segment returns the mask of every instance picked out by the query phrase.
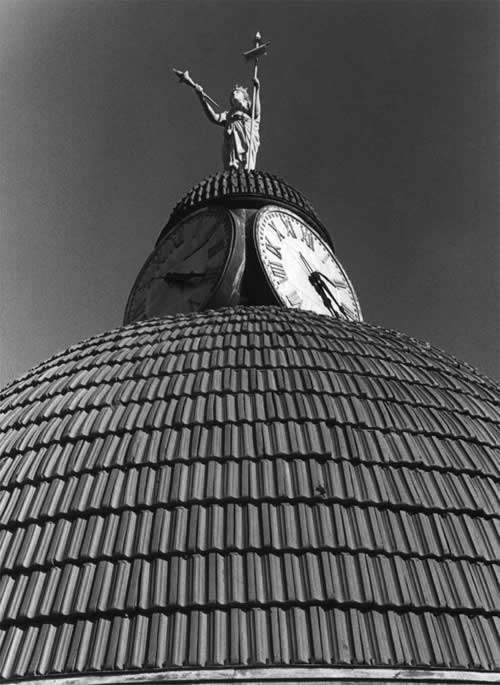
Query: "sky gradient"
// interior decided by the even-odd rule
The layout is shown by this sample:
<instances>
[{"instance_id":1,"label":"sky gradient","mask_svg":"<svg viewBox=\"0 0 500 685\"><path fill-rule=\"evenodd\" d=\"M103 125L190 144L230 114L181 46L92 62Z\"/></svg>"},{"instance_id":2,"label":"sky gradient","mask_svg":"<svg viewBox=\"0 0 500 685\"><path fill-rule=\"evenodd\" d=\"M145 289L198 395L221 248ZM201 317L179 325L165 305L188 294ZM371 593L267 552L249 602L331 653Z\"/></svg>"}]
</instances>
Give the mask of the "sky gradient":
<instances>
[{"instance_id":1,"label":"sky gradient","mask_svg":"<svg viewBox=\"0 0 500 685\"><path fill-rule=\"evenodd\" d=\"M221 168L221 130L207 122L192 90L178 84L171 68L186 69L224 109L233 83L250 84L250 68L240 54L251 47L256 29L272 44L261 64L262 100L261 147L256 168L279 174L308 197L332 235L338 255L356 289L366 320L431 342L496 378L500 378L499 181L499 3L476 0L467 2L350 0L346 2L303 0L0 0L0 386L67 346L89 336L119 326L130 287L176 202L196 183Z\"/></svg>"}]
</instances>

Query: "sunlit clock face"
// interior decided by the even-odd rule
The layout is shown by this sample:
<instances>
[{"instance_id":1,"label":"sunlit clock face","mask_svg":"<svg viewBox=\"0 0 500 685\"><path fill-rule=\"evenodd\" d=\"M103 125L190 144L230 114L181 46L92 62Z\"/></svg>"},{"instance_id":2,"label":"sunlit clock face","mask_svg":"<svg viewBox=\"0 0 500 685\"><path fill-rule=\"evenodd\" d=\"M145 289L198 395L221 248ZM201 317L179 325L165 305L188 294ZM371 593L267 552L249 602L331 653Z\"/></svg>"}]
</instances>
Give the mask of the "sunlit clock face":
<instances>
[{"instance_id":1,"label":"sunlit clock face","mask_svg":"<svg viewBox=\"0 0 500 685\"><path fill-rule=\"evenodd\" d=\"M291 211L275 206L267 206L257 213L254 228L254 234L257 252L269 283L279 301L286 306L349 320L362 320L361 310L353 288L345 272L329 246L307 223Z\"/></svg>"},{"instance_id":2,"label":"sunlit clock face","mask_svg":"<svg viewBox=\"0 0 500 685\"><path fill-rule=\"evenodd\" d=\"M234 228L232 218L228 211L221 207L203 209L189 216L171 229L161 240L141 271L135 284L127 305L125 319L126 323L163 315L195 311L205 308L213 297L223 276L232 252L234 241Z\"/></svg>"}]
</instances>

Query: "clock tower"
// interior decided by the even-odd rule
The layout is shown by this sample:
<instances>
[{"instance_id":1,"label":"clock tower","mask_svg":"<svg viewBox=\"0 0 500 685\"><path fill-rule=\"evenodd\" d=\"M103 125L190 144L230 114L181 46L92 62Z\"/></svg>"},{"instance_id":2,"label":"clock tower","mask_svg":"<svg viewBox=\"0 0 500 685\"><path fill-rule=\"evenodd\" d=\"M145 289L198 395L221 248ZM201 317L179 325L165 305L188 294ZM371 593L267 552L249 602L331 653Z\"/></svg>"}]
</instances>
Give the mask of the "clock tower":
<instances>
[{"instance_id":1,"label":"clock tower","mask_svg":"<svg viewBox=\"0 0 500 685\"><path fill-rule=\"evenodd\" d=\"M346 273L335 254L329 234L310 205L301 194L276 176L261 171L232 169L208 178L184 198L175 209L133 286L126 308L124 324L161 315L237 305L275 304L354 321L362 320L359 302Z\"/></svg>"}]
</instances>

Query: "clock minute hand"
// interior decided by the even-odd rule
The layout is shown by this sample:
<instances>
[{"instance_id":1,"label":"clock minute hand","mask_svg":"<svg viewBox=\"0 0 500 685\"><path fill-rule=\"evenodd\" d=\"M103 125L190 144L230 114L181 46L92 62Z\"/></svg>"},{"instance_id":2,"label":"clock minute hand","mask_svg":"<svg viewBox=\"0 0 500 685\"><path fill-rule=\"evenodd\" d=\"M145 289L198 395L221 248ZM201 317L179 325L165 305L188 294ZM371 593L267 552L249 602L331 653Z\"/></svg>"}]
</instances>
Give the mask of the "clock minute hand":
<instances>
[{"instance_id":1,"label":"clock minute hand","mask_svg":"<svg viewBox=\"0 0 500 685\"><path fill-rule=\"evenodd\" d=\"M347 284L343 281L333 280L324 274L320 272L318 272L322 278L326 280L330 283L335 287L340 288L348 288Z\"/></svg>"},{"instance_id":2,"label":"clock minute hand","mask_svg":"<svg viewBox=\"0 0 500 685\"><path fill-rule=\"evenodd\" d=\"M313 269L312 268L308 262L302 254L303 253L299 253L299 255L300 259L305 266L309 274L311 274L313 273Z\"/></svg>"}]
</instances>

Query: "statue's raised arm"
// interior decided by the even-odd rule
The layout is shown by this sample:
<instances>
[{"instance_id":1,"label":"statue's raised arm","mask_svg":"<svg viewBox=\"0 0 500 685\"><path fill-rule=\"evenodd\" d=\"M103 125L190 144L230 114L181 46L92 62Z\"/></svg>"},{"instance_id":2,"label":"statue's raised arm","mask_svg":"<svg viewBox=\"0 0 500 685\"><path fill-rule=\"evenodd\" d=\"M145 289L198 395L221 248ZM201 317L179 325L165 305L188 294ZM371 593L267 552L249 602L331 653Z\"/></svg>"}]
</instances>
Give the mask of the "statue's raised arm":
<instances>
[{"instance_id":1,"label":"statue's raised arm","mask_svg":"<svg viewBox=\"0 0 500 685\"><path fill-rule=\"evenodd\" d=\"M197 83L194 88L198 95L203 108L209 120L213 123L220 125L224 125L224 114L216 112L210 103L205 94L202 87Z\"/></svg>"},{"instance_id":2,"label":"statue's raised arm","mask_svg":"<svg viewBox=\"0 0 500 685\"><path fill-rule=\"evenodd\" d=\"M259 133L261 117L260 84L257 73L258 67L258 58L264 54L268 43L260 44L260 34L256 33L256 45L253 49L243 53L246 58L254 60L253 90L251 99L246 88L236 84L229 95L229 109L223 112L217 112L214 107L218 107L217 103L209 97L201 86L193 81L187 71L174 70L180 80L194 88L200 100L203 109L208 119L213 123L224 127L224 140L222 153L224 169L255 169L256 158L260 143Z\"/></svg>"},{"instance_id":3,"label":"statue's raised arm","mask_svg":"<svg viewBox=\"0 0 500 685\"><path fill-rule=\"evenodd\" d=\"M255 90L254 91L254 115L255 121L260 122L261 113L260 92L260 82L257 76L255 76L253 81Z\"/></svg>"}]
</instances>

